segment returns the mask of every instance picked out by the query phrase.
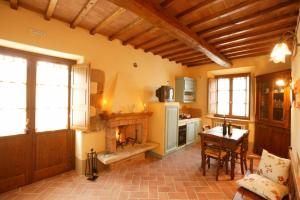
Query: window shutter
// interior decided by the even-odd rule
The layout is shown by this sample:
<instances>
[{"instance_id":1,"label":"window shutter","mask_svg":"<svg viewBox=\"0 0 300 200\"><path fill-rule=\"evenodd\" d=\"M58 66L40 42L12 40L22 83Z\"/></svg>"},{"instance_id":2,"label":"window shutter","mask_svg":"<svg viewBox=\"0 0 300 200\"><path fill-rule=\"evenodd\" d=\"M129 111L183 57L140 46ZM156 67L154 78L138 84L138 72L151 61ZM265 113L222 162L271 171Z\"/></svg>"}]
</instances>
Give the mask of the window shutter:
<instances>
[{"instance_id":1,"label":"window shutter","mask_svg":"<svg viewBox=\"0 0 300 200\"><path fill-rule=\"evenodd\" d=\"M73 67L72 65L71 76L71 109L70 124L72 129L85 131L88 130L89 126L89 95L90 73L90 65L74 65Z\"/></svg>"},{"instance_id":2,"label":"window shutter","mask_svg":"<svg viewBox=\"0 0 300 200\"><path fill-rule=\"evenodd\" d=\"M217 108L217 79L211 78L209 79L208 80L209 85L208 88L208 113L211 114L216 114Z\"/></svg>"}]
</instances>

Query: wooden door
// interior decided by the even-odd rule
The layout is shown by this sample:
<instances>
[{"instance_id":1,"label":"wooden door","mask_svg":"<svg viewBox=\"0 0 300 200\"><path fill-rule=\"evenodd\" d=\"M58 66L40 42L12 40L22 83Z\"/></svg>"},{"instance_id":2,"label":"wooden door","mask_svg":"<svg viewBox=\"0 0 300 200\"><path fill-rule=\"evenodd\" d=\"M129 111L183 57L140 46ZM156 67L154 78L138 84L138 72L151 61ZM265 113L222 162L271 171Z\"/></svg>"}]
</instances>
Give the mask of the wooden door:
<instances>
[{"instance_id":1,"label":"wooden door","mask_svg":"<svg viewBox=\"0 0 300 200\"><path fill-rule=\"evenodd\" d=\"M1 160L0 169L0 193L6 191L13 189L18 187L74 168L75 145L74 132L70 130L69 122L70 70L70 62L63 60L31 53L13 50L0 47L0 119L1 123L0 136L0 156ZM59 70L53 75L54 68L64 68L63 72ZM42 69L44 76L39 76L39 64ZM60 84L61 76L64 76L64 84ZM64 98L57 98L62 95Z\"/></svg>"},{"instance_id":2,"label":"wooden door","mask_svg":"<svg viewBox=\"0 0 300 200\"><path fill-rule=\"evenodd\" d=\"M165 142L165 149L166 153L167 153L177 148L178 132L178 107L176 106L166 106L166 117L166 126L165 124L166 129Z\"/></svg>"}]
</instances>

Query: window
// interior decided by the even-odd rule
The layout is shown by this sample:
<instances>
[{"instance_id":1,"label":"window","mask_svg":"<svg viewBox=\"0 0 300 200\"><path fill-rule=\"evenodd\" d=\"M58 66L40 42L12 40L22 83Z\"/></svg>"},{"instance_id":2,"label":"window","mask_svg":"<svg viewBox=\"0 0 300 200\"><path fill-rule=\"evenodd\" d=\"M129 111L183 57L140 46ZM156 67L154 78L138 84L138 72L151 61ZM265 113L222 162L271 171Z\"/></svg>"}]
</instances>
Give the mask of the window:
<instances>
[{"instance_id":1,"label":"window","mask_svg":"<svg viewBox=\"0 0 300 200\"><path fill-rule=\"evenodd\" d=\"M27 96L26 92L27 80L27 62L24 58L2 55L0 53L0 117L1 126L0 131L0 136L12 135L25 133L26 125L26 107L27 109L26 100Z\"/></svg>"},{"instance_id":2,"label":"window","mask_svg":"<svg viewBox=\"0 0 300 200\"><path fill-rule=\"evenodd\" d=\"M68 91L69 71L67 65L58 64L47 62L39 61L37 62L36 85L36 129L38 132L45 131L49 131L63 129L68 129Z\"/></svg>"},{"instance_id":3,"label":"window","mask_svg":"<svg viewBox=\"0 0 300 200\"><path fill-rule=\"evenodd\" d=\"M222 116L226 115L227 117L238 118L249 118L249 110L250 88L250 74L240 74L236 75L220 76L209 80L209 103L208 107L209 109L209 113L214 114L218 116Z\"/></svg>"},{"instance_id":4,"label":"window","mask_svg":"<svg viewBox=\"0 0 300 200\"><path fill-rule=\"evenodd\" d=\"M0 120L1 124L0 129L0 136L8 136L29 133L33 133L51 131L61 131L70 127L69 112L70 114L70 65L74 63L71 61L42 55L4 48L0 48Z\"/></svg>"}]
</instances>

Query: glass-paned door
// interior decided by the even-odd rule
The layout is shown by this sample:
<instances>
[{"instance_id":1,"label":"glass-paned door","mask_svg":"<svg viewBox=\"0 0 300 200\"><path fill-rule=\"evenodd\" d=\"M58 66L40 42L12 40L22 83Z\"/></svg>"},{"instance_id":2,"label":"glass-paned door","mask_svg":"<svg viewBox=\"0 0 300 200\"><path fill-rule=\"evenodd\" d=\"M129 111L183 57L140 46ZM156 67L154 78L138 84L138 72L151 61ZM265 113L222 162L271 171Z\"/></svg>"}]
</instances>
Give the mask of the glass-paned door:
<instances>
[{"instance_id":1,"label":"glass-paned door","mask_svg":"<svg viewBox=\"0 0 300 200\"><path fill-rule=\"evenodd\" d=\"M284 87L275 85L273 87L273 103L272 108L273 116L273 120L279 121L283 121L284 119Z\"/></svg>"},{"instance_id":2,"label":"glass-paned door","mask_svg":"<svg viewBox=\"0 0 300 200\"><path fill-rule=\"evenodd\" d=\"M26 131L27 113L26 108L27 110L27 60L21 57L9 56L0 54L0 111L0 121L1 125L0 132L0 136L7 136L11 135L24 134Z\"/></svg>"},{"instance_id":3,"label":"glass-paned door","mask_svg":"<svg viewBox=\"0 0 300 200\"><path fill-rule=\"evenodd\" d=\"M49 62L41 61L37 61L36 80L36 124L36 131L39 132L59 130L68 128L68 98L69 94L68 90L69 84L69 69L68 65L58 64Z\"/></svg>"},{"instance_id":4,"label":"glass-paned door","mask_svg":"<svg viewBox=\"0 0 300 200\"><path fill-rule=\"evenodd\" d=\"M268 106L270 102L269 101L269 97L270 89L269 82L267 81L263 81L261 82L260 91L260 98L258 104L259 102L260 109L259 118L262 119L266 119L266 121L269 117L269 106Z\"/></svg>"}]
</instances>

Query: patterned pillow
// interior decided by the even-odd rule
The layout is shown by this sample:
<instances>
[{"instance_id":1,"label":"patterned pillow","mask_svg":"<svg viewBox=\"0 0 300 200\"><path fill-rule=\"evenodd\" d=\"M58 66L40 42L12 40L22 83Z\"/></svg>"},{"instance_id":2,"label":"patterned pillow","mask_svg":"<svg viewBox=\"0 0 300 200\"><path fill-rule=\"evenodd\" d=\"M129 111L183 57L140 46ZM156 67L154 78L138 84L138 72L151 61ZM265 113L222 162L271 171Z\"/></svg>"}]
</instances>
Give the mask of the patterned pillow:
<instances>
[{"instance_id":1,"label":"patterned pillow","mask_svg":"<svg viewBox=\"0 0 300 200\"><path fill-rule=\"evenodd\" d=\"M265 150L263 150L262 156L258 167L257 174L266 177L275 182L281 184L286 185L289 174L290 162L292 162L288 159L281 158L272 154Z\"/></svg>"},{"instance_id":2,"label":"patterned pillow","mask_svg":"<svg viewBox=\"0 0 300 200\"><path fill-rule=\"evenodd\" d=\"M242 179L237 181L237 184L241 187L243 187L249 190L266 199L271 200L280 200L285 196L288 194L288 187L284 185L276 183L269 179L265 177L261 176L257 174L251 174L247 176L246 176Z\"/></svg>"}]
</instances>

